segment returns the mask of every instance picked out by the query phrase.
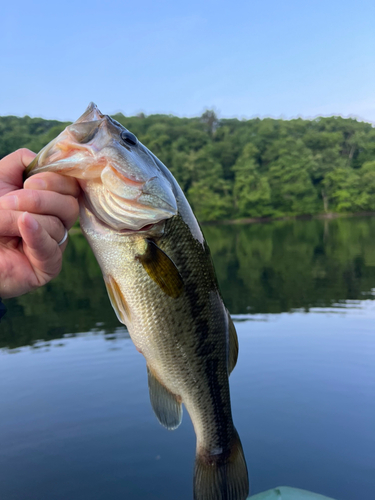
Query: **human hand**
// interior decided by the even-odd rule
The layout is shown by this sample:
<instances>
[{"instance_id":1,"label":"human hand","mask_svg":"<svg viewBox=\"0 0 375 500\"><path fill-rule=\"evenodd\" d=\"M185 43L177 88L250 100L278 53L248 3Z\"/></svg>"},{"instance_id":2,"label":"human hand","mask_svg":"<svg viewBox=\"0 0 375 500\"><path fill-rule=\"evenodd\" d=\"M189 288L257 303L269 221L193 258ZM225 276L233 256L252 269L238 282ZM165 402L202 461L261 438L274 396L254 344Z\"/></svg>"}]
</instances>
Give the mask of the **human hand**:
<instances>
[{"instance_id":1,"label":"human hand","mask_svg":"<svg viewBox=\"0 0 375 500\"><path fill-rule=\"evenodd\" d=\"M45 284L58 275L61 269L62 261L62 254L68 242L64 242L60 247L58 243L64 238L65 230L71 228L78 216L78 205L77 198L80 192L79 185L75 179L48 172L35 175L26 180L22 190L24 168L35 158L35 153L25 149L20 149L0 160L0 297L5 298L19 296Z\"/></svg>"}]
</instances>

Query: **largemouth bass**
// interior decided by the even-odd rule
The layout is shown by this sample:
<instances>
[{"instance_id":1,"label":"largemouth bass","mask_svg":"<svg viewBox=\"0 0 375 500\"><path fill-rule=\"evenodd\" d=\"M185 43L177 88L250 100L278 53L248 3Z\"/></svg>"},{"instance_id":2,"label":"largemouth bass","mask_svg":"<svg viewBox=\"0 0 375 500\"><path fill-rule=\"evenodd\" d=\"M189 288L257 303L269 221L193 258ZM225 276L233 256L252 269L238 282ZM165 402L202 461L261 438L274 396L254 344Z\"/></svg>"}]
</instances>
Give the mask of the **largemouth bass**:
<instances>
[{"instance_id":1,"label":"largemouth bass","mask_svg":"<svg viewBox=\"0 0 375 500\"><path fill-rule=\"evenodd\" d=\"M80 203L80 221L82 229L101 267L110 300L120 322L125 324L137 349L146 358L151 405L160 423L169 429L176 429L182 421L182 402L190 415L196 434L196 454L194 480L194 500L245 500L249 490L247 469L241 443L232 421L228 376L237 362L238 344L235 328L220 295L210 253L199 226L181 189L169 170L130 132L110 117L102 114L94 104L90 104L86 112L40 152L26 170L27 177L46 170L77 178L82 188Z\"/></svg>"}]
</instances>

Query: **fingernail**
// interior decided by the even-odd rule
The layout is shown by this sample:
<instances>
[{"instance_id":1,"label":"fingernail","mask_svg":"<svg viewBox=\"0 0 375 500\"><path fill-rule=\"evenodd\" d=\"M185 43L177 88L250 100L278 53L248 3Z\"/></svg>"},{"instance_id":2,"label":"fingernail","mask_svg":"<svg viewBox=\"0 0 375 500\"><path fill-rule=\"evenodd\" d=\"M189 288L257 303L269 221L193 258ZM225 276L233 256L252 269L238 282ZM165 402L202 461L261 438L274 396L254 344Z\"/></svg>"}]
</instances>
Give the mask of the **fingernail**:
<instances>
[{"instance_id":1,"label":"fingernail","mask_svg":"<svg viewBox=\"0 0 375 500\"><path fill-rule=\"evenodd\" d=\"M31 177L25 181L24 187L28 189L46 189L47 185L45 181L43 179Z\"/></svg>"},{"instance_id":2,"label":"fingernail","mask_svg":"<svg viewBox=\"0 0 375 500\"><path fill-rule=\"evenodd\" d=\"M22 220L26 226L30 229L34 231L36 231L38 227L38 223L37 222L28 212L24 212L24 213L22 216Z\"/></svg>"},{"instance_id":3,"label":"fingernail","mask_svg":"<svg viewBox=\"0 0 375 500\"><path fill-rule=\"evenodd\" d=\"M18 208L18 201L17 197L13 195L8 195L10 196L4 196L0 198L0 203L2 208L7 209L13 210Z\"/></svg>"}]
</instances>

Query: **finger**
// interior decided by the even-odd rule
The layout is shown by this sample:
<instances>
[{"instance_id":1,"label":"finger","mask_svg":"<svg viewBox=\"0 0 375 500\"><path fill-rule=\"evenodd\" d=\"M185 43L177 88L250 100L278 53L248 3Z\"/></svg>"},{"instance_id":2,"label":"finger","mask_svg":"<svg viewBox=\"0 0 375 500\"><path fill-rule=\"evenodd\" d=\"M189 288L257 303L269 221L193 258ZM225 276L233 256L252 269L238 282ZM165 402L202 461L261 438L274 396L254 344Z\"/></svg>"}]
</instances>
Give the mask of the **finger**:
<instances>
[{"instance_id":1,"label":"finger","mask_svg":"<svg viewBox=\"0 0 375 500\"><path fill-rule=\"evenodd\" d=\"M0 198L0 209L23 211L34 214L47 215L52 215L58 217L67 229L70 229L78 217L79 208L77 199L69 195L63 195L55 192L38 190L23 189L15 191Z\"/></svg>"},{"instance_id":2,"label":"finger","mask_svg":"<svg viewBox=\"0 0 375 500\"><path fill-rule=\"evenodd\" d=\"M71 177L67 177L56 173L48 172L38 174L34 175L26 180L24 184L24 189L43 190L47 190L57 192L64 195L70 195L76 198L80 195L80 188L77 180Z\"/></svg>"},{"instance_id":3,"label":"finger","mask_svg":"<svg viewBox=\"0 0 375 500\"><path fill-rule=\"evenodd\" d=\"M12 153L0 160L0 174L2 182L9 185L14 188L15 187L19 188L22 187L23 179L23 174L25 169L33 159L37 155L29 150L25 148L16 151ZM0 195L1 195L8 191L0 191Z\"/></svg>"},{"instance_id":4,"label":"finger","mask_svg":"<svg viewBox=\"0 0 375 500\"><path fill-rule=\"evenodd\" d=\"M23 247L24 253L28 259L34 271L40 285L45 283L57 275L61 271L62 253L60 248L39 223L35 219L32 215L26 212L18 219L19 228L23 241Z\"/></svg>"},{"instance_id":5,"label":"finger","mask_svg":"<svg viewBox=\"0 0 375 500\"><path fill-rule=\"evenodd\" d=\"M19 228L19 219L23 216L24 212L9 210L0 210L0 237L22 237ZM59 218L52 216L33 214L33 218L37 220L38 222L56 242L60 242L63 238L65 234L65 227Z\"/></svg>"}]
</instances>

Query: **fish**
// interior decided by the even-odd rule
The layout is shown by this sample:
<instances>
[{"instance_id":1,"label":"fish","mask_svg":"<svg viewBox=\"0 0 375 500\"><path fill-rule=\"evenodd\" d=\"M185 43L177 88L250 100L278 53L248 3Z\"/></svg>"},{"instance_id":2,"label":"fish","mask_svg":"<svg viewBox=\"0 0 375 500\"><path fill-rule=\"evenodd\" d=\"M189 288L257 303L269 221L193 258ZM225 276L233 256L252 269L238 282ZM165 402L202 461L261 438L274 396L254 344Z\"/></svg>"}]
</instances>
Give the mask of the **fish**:
<instances>
[{"instance_id":1,"label":"fish","mask_svg":"<svg viewBox=\"0 0 375 500\"><path fill-rule=\"evenodd\" d=\"M195 500L245 500L249 491L248 472L241 441L233 423L230 398L229 376L236 364L238 356L238 340L234 324L222 300L209 248L191 208L179 185L167 167L128 130L110 116L102 114L94 103L90 103L84 114L44 147L26 169L26 178L45 170L76 178L82 190L79 200L81 228L91 247L100 266L110 301L120 322L126 325L135 347L146 359L149 394L153 410L160 423L169 430L175 430L182 423L182 404L189 414L196 434L196 454L194 470L193 495Z\"/></svg>"}]
</instances>

